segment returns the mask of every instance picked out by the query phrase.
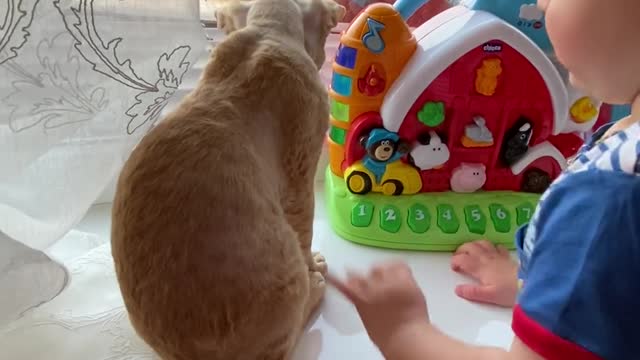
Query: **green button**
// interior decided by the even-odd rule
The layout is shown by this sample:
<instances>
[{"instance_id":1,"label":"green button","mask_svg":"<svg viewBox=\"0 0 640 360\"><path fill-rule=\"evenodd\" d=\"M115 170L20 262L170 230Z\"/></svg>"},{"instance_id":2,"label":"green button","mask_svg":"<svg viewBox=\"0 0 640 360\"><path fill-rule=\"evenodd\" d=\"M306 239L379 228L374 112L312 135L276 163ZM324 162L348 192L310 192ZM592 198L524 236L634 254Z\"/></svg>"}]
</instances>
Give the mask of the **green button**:
<instances>
[{"instance_id":1,"label":"green button","mask_svg":"<svg viewBox=\"0 0 640 360\"><path fill-rule=\"evenodd\" d=\"M490 215L496 231L502 233L506 233L510 231L511 227L511 216L507 209L503 206L498 204L493 204L489 206L490 211Z\"/></svg>"},{"instance_id":2,"label":"green button","mask_svg":"<svg viewBox=\"0 0 640 360\"><path fill-rule=\"evenodd\" d=\"M533 205L531 203L527 202L516 207L517 217L517 225L520 226L530 221L533 215L535 209Z\"/></svg>"},{"instance_id":3,"label":"green button","mask_svg":"<svg viewBox=\"0 0 640 360\"><path fill-rule=\"evenodd\" d=\"M431 218L428 209L424 206L420 204L413 204L409 209L408 220L408 224L411 230L415 233L425 233L430 228L430 224Z\"/></svg>"},{"instance_id":4,"label":"green button","mask_svg":"<svg viewBox=\"0 0 640 360\"><path fill-rule=\"evenodd\" d=\"M459 229L459 221L452 206L450 205L441 204L437 206L437 225L443 232L448 234L452 234L456 233Z\"/></svg>"},{"instance_id":5,"label":"green button","mask_svg":"<svg viewBox=\"0 0 640 360\"><path fill-rule=\"evenodd\" d=\"M465 221L471 233L482 235L485 234L487 221L486 217L479 206L475 205L471 205L464 208L465 217Z\"/></svg>"},{"instance_id":6,"label":"green button","mask_svg":"<svg viewBox=\"0 0 640 360\"><path fill-rule=\"evenodd\" d=\"M402 223L400 211L397 207L391 205L387 205L381 209L380 214L380 227L387 232L394 233L398 232L400 228Z\"/></svg>"},{"instance_id":7,"label":"green button","mask_svg":"<svg viewBox=\"0 0 640 360\"><path fill-rule=\"evenodd\" d=\"M346 140L346 130L343 129L338 127L332 126L330 128L329 135L332 141L333 140L336 144L340 145L344 145Z\"/></svg>"},{"instance_id":8,"label":"green button","mask_svg":"<svg viewBox=\"0 0 640 360\"><path fill-rule=\"evenodd\" d=\"M359 202L352 208L351 221L353 226L358 227L368 227L371 223L373 215L374 207L373 203L367 202Z\"/></svg>"},{"instance_id":9,"label":"green button","mask_svg":"<svg viewBox=\"0 0 640 360\"><path fill-rule=\"evenodd\" d=\"M331 111L331 115L337 120L339 121L348 122L349 118L349 105L338 101L334 99L331 99L330 104Z\"/></svg>"}]
</instances>

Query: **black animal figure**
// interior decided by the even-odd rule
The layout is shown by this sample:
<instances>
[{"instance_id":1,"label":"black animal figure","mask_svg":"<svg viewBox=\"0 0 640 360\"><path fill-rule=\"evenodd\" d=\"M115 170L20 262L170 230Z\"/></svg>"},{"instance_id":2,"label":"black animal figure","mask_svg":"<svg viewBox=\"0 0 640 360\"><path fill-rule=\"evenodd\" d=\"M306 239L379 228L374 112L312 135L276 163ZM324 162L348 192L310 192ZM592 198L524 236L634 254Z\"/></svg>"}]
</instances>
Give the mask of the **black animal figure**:
<instances>
[{"instance_id":1,"label":"black animal figure","mask_svg":"<svg viewBox=\"0 0 640 360\"><path fill-rule=\"evenodd\" d=\"M527 152L533 133L533 124L531 120L523 116L521 116L516 122L513 127L506 132L501 151L501 161L508 166L512 165L520 159Z\"/></svg>"}]
</instances>

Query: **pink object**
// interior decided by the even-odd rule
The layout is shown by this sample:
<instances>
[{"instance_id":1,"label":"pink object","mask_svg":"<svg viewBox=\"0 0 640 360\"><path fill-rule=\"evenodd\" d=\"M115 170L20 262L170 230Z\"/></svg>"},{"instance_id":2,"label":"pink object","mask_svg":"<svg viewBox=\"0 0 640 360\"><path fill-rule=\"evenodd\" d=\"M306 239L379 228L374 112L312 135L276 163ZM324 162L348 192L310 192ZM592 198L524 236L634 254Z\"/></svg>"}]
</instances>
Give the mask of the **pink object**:
<instances>
[{"instance_id":1,"label":"pink object","mask_svg":"<svg viewBox=\"0 0 640 360\"><path fill-rule=\"evenodd\" d=\"M450 184L451 186L451 190L455 192L466 193L474 192L481 189L484 185L486 181L486 167L482 164L477 164L461 163L459 167L453 170Z\"/></svg>"}]
</instances>

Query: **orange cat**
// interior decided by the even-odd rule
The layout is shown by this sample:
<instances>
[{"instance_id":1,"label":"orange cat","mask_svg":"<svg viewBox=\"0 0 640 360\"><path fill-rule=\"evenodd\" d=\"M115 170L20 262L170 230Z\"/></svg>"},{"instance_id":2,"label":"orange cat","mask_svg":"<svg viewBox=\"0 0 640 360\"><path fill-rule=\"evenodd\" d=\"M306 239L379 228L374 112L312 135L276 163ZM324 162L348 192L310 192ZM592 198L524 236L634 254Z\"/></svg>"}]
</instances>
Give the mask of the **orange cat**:
<instances>
[{"instance_id":1,"label":"orange cat","mask_svg":"<svg viewBox=\"0 0 640 360\"><path fill-rule=\"evenodd\" d=\"M317 73L325 59L324 46L328 33L344 15L345 9L330 0L257 0L250 2L237 0L234 12L227 12L229 1L217 11L219 18L235 26L225 28L230 34L214 51L196 89L184 99L180 106L145 137L132 154L120 175L113 211L112 250L121 291L132 323L138 334L165 360L277 360L288 359L312 311L319 305L325 290L324 275L327 269L323 257L311 252L314 200L314 174L328 124L329 110L327 92Z\"/></svg>"}]
</instances>

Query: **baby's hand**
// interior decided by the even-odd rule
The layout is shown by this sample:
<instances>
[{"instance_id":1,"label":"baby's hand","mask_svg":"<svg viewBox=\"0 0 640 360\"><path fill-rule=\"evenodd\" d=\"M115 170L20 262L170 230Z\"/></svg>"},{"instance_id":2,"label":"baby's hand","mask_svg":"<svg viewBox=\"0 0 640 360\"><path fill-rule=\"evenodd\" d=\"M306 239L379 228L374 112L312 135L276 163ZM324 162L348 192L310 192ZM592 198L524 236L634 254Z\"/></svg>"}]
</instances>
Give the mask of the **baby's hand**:
<instances>
[{"instance_id":1,"label":"baby's hand","mask_svg":"<svg viewBox=\"0 0 640 360\"><path fill-rule=\"evenodd\" d=\"M517 273L518 269L517 263L511 259L508 251L504 248L497 247L486 239L465 244L458 248L451 261L451 266L454 271L467 275L480 283L460 285L456 287L456 295L471 301L488 303L506 307L514 307L518 291Z\"/></svg>"},{"instance_id":2,"label":"baby's hand","mask_svg":"<svg viewBox=\"0 0 640 360\"><path fill-rule=\"evenodd\" d=\"M383 351L394 342L394 337L399 337L417 327L428 325L429 317L425 298L417 284L408 265L401 262L393 262L379 265L374 267L367 276L349 274L345 282L341 281L330 275L327 280L355 305L371 340Z\"/></svg>"}]
</instances>

